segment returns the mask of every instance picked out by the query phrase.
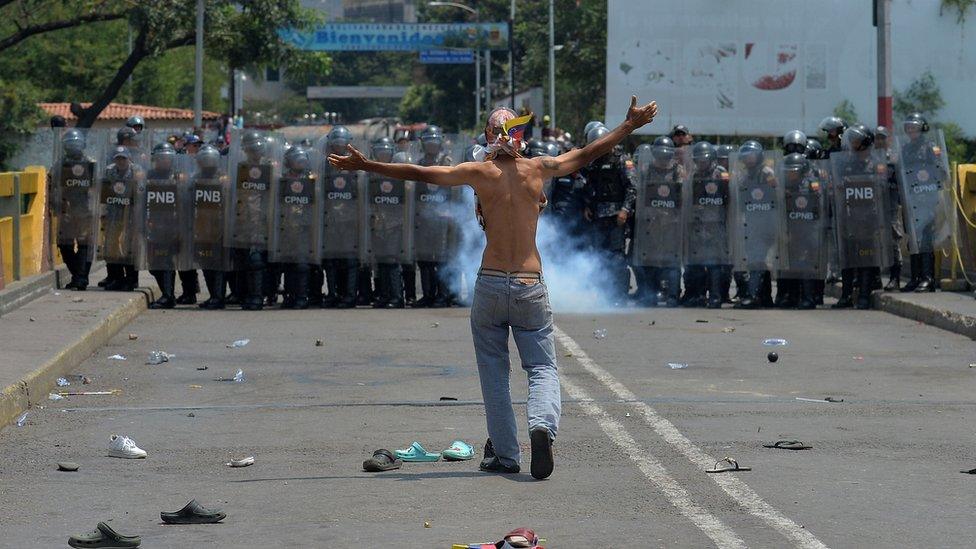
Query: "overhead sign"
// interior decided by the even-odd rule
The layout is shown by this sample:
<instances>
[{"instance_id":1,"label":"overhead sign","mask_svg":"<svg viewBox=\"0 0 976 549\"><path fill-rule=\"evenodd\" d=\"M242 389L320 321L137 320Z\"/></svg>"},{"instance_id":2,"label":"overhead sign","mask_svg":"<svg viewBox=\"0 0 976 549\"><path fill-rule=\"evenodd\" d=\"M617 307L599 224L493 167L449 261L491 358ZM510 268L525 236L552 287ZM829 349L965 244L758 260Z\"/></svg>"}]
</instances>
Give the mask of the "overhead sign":
<instances>
[{"instance_id":1,"label":"overhead sign","mask_svg":"<svg viewBox=\"0 0 976 549\"><path fill-rule=\"evenodd\" d=\"M288 30L278 31L283 40L305 50L324 51L414 51L434 49L487 49L508 50L508 23L388 23L328 23L311 32Z\"/></svg>"},{"instance_id":2,"label":"overhead sign","mask_svg":"<svg viewBox=\"0 0 976 549\"><path fill-rule=\"evenodd\" d=\"M364 98L401 98L406 94L407 86L308 86L306 93L308 99Z\"/></svg>"},{"instance_id":3,"label":"overhead sign","mask_svg":"<svg viewBox=\"0 0 976 549\"><path fill-rule=\"evenodd\" d=\"M421 50L419 58L420 63L425 64L474 64L474 55L472 51L456 50Z\"/></svg>"}]
</instances>

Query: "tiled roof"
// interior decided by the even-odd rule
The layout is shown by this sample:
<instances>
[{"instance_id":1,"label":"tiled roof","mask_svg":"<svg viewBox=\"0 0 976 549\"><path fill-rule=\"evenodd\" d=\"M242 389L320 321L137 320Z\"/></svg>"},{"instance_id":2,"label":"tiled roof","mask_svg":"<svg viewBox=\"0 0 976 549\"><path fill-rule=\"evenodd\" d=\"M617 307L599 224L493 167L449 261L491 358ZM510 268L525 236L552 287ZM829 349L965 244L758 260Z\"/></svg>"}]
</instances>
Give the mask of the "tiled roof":
<instances>
[{"instance_id":1,"label":"tiled roof","mask_svg":"<svg viewBox=\"0 0 976 549\"><path fill-rule=\"evenodd\" d=\"M194 111L190 109L166 108L153 106L110 103L100 114L98 118L104 120L125 120L134 115L141 115L146 121L161 120L187 120L192 121L194 117ZM70 110L70 103L39 103L38 106L52 116L61 114L67 121L78 119ZM208 111L203 111L202 116L204 120L214 120L220 117L219 113ZM84 107L88 107L91 103L80 103Z\"/></svg>"}]
</instances>

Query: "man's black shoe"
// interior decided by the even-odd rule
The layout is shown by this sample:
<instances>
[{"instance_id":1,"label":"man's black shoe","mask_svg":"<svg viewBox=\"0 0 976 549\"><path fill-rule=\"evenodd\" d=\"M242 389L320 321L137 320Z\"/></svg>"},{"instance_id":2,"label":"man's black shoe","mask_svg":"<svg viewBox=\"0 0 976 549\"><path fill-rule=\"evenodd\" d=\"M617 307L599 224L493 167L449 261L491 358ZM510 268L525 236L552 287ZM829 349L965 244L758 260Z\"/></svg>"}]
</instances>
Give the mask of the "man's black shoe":
<instances>
[{"instance_id":1,"label":"man's black shoe","mask_svg":"<svg viewBox=\"0 0 976 549\"><path fill-rule=\"evenodd\" d=\"M530 431L531 451L531 464L530 469L532 477L541 480L549 477L553 473L554 463L552 449L552 441L548 429L544 428L537 428Z\"/></svg>"}]
</instances>

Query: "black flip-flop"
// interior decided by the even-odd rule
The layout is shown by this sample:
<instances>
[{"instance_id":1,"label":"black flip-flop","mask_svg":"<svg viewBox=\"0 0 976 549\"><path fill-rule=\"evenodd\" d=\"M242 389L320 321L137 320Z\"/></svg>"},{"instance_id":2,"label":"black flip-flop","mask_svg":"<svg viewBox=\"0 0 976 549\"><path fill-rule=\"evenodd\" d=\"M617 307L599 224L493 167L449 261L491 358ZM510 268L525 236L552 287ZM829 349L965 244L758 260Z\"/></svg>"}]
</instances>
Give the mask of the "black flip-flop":
<instances>
[{"instance_id":1,"label":"black flip-flop","mask_svg":"<svg viewBox=\"0 0 976 549\"><path fill-rule=\"evenodd\" d=\"M99 522L95 530L90 533L70 536L68 540L68 545L75 548L137 548L141 543L141 536L127 536L118 533L104 522Z\"/></svg>"},{"instance_id":2,"label":"black flip-flop","mask_svg":"<svg viewBox=\"0 0 976 549\"><path fill-rule=\"evenodd\" d=\"M379 449L374 452L372 457L363 462L363 470L369 472L380 472L398 469L402 466L402 460L395 457L393 453L386 449Z\"/></svg>"},{"instance_id":3,"label":"black flip-flop","mask_svg":"<svg viewBox=\"0 0 976 549\"><path fill-rule=\"evenodd\" d=\"M976 468L968 470L962 470L959 472L966 474L976 475Z\"/></svg>"},{"instance_id":4,"label":"black flip-flop","mask_svg":"<svg viewBox=\"0 0 976 549\"><path fill-rule=\"evenodd\" d=\"M796 440L779 440L772 444L763 444L763 447L768 448L792 450L805 450L812 449L812 446L805 445L803 442Z\"/></svg>"},{"instance_id":5,"label":"black flip-flop","mask_svg":"<svg viewBox=\"0 0 976 549\"><path fill-rule=\"evenodd\" d=\"M704 470L707 473L718 473L744 471L751 471L751 467L741 467L736 460L730 457L726 457L716 462L713 468ZM729 465L724 467L719 467L719 464L724 462Z\"/></svg>"},{"instance_id":6,"label":"black flip-flop","mask_svg":"<svg viewBox=\"0 0 976 549\"><path fill-rule=\"evenodd\" d=\"M160 517L163 522L167 524L203 524L218 523L226 517L226 514L216 509L209 509L202 506L195 500L190 500L181 510L174 512L161 512Z\"/></svg>"}]
</instances>

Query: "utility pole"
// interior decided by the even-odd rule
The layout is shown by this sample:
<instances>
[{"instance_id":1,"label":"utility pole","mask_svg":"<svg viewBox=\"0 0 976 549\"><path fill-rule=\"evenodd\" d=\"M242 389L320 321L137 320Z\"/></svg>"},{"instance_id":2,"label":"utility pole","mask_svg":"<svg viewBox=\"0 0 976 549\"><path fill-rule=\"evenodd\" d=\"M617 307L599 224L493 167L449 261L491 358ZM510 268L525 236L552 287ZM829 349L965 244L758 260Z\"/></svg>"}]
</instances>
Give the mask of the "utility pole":
<instances>
[{"instance_id":1,"label":"utility pole","mask_svg":"<svg viewBox=\"0 0 976 549\"><path fill-rule=\"evenodd\" d=\"M204 8L205 4L204 0L197 0L196 27L195 68L194 101L194 128L202 128L203 81L203 48L204 20Z\"/></svg>"},{"instance_id":2,"label":"utility pole","mask_svg":"<svg viewBox=\"0 0 976 549\"><path fill-rule=\"evenodd\" d=\"M891 70L891 0L875 0L875 24L877 28L877 46L878 56L877 60L878 108L877 123L891 129L893 124L893 110Z\"/></svg>"},{"instance_id":3,"label":"utility pole","mask_svg":"<svg viewBox=\"0 0 976 549\"><path fill-rule=\"evenodd\" d=\"M485 108L489 113L493 108L492 102L491 79L491 50L490 48L486 50L485 86Z\"/></svg>"},{"instance_id":4,"label":"utility pole","mask_svg":"<svg viewBox=\"0 0 976 549\"><path fill-rule=\"evenodd\" d=\"M556 129L555 98L555 50L554 27L554 0L549 0L549 104L550 130Z\"/></svg>"},{"instance_id":5,"label":"utility pole","mask_svg":"<svg viewBox=\"0 0 976 549\"><path fill-rule=\"evenodd\" d=\"M514 47L514 31L515 9L515 0L511 0L510 5L510 18L508 23L509 37L509 47L508 58L510 73L509 75L510 107L514 112L515 108L515 70Z\"/></svg>"},{"instance_id":6,"label":"utility pole","mask_svg":"<svg viewBox=\"0 0 976 549\"><path fill-rule=\"evenodd\" d=\"M477 129L481 122L481 69L480 65L481 55L481 51L476 49L474 52L475 80L475 90L474 94L475 102L475 113L476 119L473 127Z\"/></svg>"}]
</instances>

